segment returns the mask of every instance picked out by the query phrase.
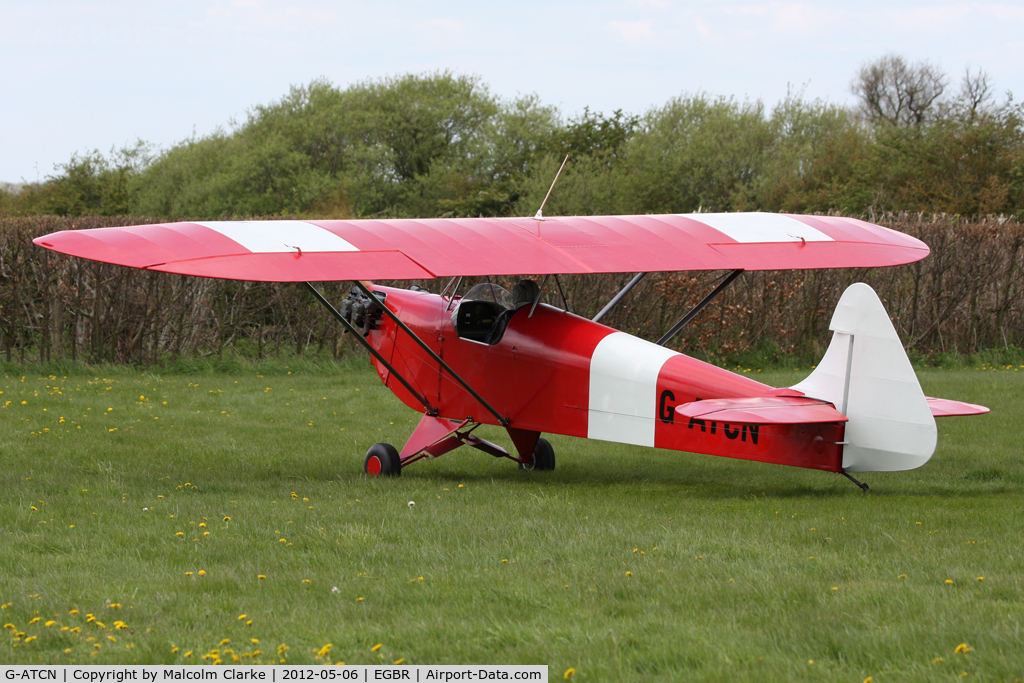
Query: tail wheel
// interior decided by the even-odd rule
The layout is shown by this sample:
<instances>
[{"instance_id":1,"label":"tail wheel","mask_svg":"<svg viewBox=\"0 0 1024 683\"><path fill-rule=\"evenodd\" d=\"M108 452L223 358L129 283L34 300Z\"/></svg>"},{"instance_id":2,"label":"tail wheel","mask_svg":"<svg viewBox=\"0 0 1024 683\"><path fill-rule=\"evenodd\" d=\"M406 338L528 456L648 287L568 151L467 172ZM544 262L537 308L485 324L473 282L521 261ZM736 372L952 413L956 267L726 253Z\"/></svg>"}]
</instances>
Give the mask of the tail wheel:
<instances>
[{"instance_id":1,"label":"tail wheel","mask_svg":"<svg viewBox=\"0 0 1024 683\"><path fill-rule=\"evenodd\" d=\"M521 469L532 471L542 470L549 471L555 469L555 455L552 445L545 438L539 438L535 447L532 460L529 464L523 463L519 464Z\"/></svg>"},{"instance_id":2,"label":"tail wheel","mask_svg":"<svg viewBox=\"0 0 1024 683\"><path fill-rule=\"evenodd\" d=\"M390 444L384 443L376 443L367 452L364 467L365 472L372 476L400 476L402 468L401 461L398 451Z\"/></svg>"}]
</instances>

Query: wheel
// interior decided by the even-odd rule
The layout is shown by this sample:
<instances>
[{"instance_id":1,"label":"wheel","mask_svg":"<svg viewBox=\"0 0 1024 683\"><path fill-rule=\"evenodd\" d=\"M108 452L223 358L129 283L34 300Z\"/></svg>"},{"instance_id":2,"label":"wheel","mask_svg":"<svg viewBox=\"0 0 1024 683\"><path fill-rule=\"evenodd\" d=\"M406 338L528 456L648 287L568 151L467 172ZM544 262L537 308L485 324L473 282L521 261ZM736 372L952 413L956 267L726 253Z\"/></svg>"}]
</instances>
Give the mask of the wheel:
<instances>
[{"instance_id":1,"label":"wheel","mask_svg":"<svg viewBox=\"0 0 1024 683\"><path fill-rule=\"evenodd\" d=\"M552 445L545 439L539 438L533 453L533 458L530 464L521 463L519 468L531 471L544 470L549 471L555 469L555 455Z\"/></svg>"},{"instance_id":2,"label":"wheel","mask_svg":"<svg viewBox=\"0 0 1024 683\"><path fill-rule=\"evenodd\" d=\"M365 472L372 476L400 476L402 468L399 453L391 444L383 443L376 443L367 452L364 467Z\"/></svg>"}]
</instances>

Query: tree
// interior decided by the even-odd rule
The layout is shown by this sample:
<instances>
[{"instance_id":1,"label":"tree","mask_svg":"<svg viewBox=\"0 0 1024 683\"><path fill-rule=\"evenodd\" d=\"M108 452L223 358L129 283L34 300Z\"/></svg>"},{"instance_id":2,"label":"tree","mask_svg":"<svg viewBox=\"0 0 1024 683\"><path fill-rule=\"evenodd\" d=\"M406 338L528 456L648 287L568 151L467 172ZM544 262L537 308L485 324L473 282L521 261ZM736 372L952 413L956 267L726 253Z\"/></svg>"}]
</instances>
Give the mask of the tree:
<instances>
[{"instance_id":1,"label":"tree","mask_svg":"<svg viewBox=\"0 0 1024 683\"><path fill-rule=\"evenodd\" d=\"M643 118L640 128L625 147L624 177L627 201L620 207L627 212L649 212L728 211L746 208L749 200L749 189L762 172L771 145L772 133L761 101L741 103L729 98L701 94L672 98L665 106L651 110Z\"/></svg>"},{"instance_id":2,"label":"tree","mask_svg":"<svg viewBox=\"0 0 1024 683\"><path fill-rule=\"evenodd\" d=\"M555 156L562 158L567 154L571 157L603 155L610 160L618 157L625 144L629 141L640 126L640 117L633 115L627 115L620 109L614 111L608 118L602 114L590 112L589 107L585 107L583 113L570 120L563 128L553 135L548 147Z\"/></svg>"},{"instance_id":3,"label":"tree","mask_svg":"<svg viewBox=\"0 0 1024 683\"><path fill-rule=\"evenodd\" d=\"M902 57L889 55L863 67L854 84L854 91L861 98L860 111L871 126L871 143L855 167L847 188L862 200L855 210L922 211L952 213L964 215L1020 211L1024 198L1024 111L1009 97L1000 105L993 100L991 80L983 70L965 71L958 92L950 96L946 89L947 76L926 62L910 67Z\"/></svg>"},{"instance_id":4,"label":"tree","mask_svg":"<svg viewBox=\"0 0 1024 683\"><path fill-rule=\"evenodd\" d=\"M943 95L947 84L945 75L936 67L926 62L911 65L902 56L890 54L862 66L851 85L852 92L860 99L860 112L871 125L887 124L893 126L911 126L918 125L929 119L939 98Z\"/></svg>"}]
</instances>

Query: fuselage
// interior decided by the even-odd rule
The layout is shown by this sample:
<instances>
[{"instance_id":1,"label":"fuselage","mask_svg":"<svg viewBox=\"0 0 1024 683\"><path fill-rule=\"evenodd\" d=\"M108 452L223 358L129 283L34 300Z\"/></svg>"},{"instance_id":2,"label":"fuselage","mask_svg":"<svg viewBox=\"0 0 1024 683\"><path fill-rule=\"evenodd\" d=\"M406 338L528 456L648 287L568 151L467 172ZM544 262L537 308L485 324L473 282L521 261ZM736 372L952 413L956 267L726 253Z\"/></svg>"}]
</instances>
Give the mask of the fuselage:
<instances>
[{"instance_id":1,"label":"fuselage","mask_svg":"<svg viewBox=\"0 0 1024 683\"><path fill-rule=\"evenodd\" d=\"M492 345L458 337L451 315L460 302L425 292L374 286L374 290L386 294L386 306L517 429L726 456L835 471L840 470L843 427L840 423L789 425L734 425L706 420L676 419L675 406L695 401L722 398L754 398L768 395L773 387L544 304L516 310L499 341ZM495 425L500 423L468 392L456 382L386 315L368 335L368 341L437 409L440 417ZM423 404L374 359L380 379L408 406L424 413Z\"/></svg>"}]
</instances>

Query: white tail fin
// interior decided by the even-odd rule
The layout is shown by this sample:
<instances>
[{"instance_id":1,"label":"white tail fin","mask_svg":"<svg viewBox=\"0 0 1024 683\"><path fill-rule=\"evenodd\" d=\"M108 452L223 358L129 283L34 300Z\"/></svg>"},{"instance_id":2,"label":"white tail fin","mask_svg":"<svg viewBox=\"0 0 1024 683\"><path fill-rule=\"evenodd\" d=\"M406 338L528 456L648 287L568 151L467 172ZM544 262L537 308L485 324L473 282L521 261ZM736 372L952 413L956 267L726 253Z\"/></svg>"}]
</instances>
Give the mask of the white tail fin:
<instances>
[{"instance_id":1,"label":"white tail fin","mask_svg":"<svg viewBox=\"0 0 1024 683\"><path fill-rule=\"evenodd\" d=\"M933 416L915 373L884 307L872 287L862 283L851 285L843 294L831 319L832 340L820 364L806 379L793 387L808 396L830 402L850 420L846 425L842 467L849 472L910 470L921 466L931 458L937 442L937 430Z\"/></svg>"}]
</instances>

